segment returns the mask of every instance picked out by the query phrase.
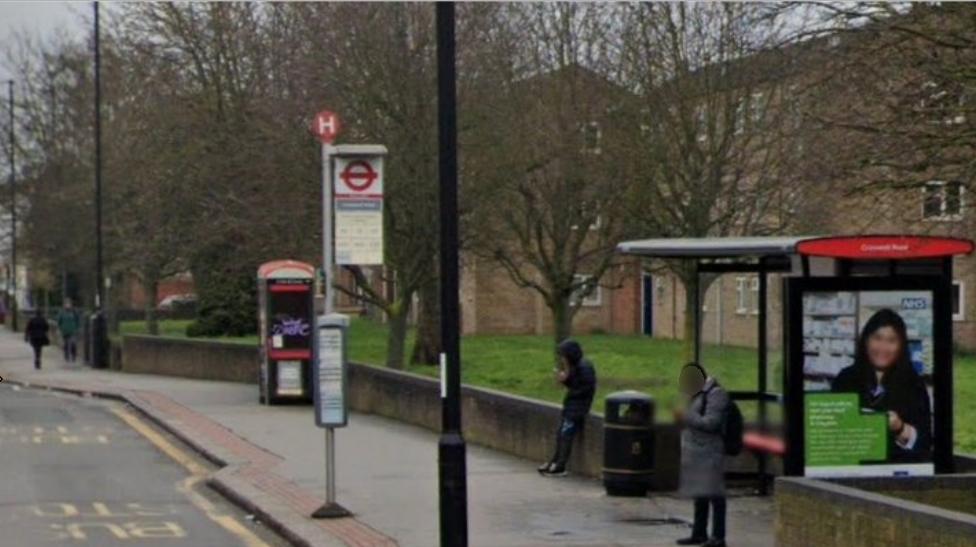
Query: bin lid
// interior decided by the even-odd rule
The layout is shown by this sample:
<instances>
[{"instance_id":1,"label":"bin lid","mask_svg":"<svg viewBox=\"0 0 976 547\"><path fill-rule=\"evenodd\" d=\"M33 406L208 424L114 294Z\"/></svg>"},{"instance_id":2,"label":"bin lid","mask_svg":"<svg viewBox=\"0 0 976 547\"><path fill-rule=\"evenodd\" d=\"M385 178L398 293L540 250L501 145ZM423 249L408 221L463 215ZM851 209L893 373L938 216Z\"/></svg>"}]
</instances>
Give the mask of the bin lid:
<instances>
[{"instance_id":1,"label":"bin lid","mask_svg":"<svg viewBox=\"0 0 976 547\"><path fill-rule=\"evenodd\" d=\"M650 403L653 402L653 397L645 393L634 390L625 390L608 394L605 399L606 401L619 402L632 402L637 401Z\"/></svg>"}]
</instances>

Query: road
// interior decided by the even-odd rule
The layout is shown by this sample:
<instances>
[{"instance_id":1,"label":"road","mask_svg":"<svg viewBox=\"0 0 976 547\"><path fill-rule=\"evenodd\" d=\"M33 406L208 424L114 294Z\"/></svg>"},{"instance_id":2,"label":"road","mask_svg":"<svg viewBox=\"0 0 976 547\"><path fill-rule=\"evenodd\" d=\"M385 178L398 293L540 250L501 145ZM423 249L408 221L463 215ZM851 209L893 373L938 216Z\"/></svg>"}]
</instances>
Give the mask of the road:
<instances>
[{"instance_id":1,"label":"road","mask_svg":"<svg viewBox=\"0 0 976 547\"><path fill-rule=\"evenodd\" d=\"M138 546L277 547L286 543L227 503L204 484L209 467L174 440L157 430L121 403L25 389L0 383L0 508L0 545L31 547L35 545Z\"/></svg>"}]
</instances>

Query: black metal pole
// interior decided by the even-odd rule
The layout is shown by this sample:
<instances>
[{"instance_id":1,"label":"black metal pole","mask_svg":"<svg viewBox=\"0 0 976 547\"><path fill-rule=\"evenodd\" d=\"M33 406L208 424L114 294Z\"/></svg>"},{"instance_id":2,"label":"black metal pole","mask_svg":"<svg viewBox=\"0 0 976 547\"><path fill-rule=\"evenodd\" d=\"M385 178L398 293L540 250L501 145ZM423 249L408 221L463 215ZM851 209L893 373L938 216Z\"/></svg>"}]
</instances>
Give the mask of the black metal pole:
<instances>
[{"instance_id":1,"label":"black metal pole","mask_svg":"<svg viewBox=\"0 0 976 547\"><path fill-rule=\"evenodd\" d=\"M460 395L459 281L457 157L456 74L455 39L455 6L453 2L440 2L436 7L437 48L440 206L440 260L441 334L443 347L442 364L446 369L442 393L442 431L439 441L440 528L440 546L445 547L466 547L468 542L467 523L465 443L462 434Z\"/></svg>"},{"instance_id":2,"label":"black metal pole","mask_svg":"<svg viewBox=\"0 0 976 547\"><path fill-rule=\"evenodd\" d=\"M697 260L695 261L694 304L692 312L694 326L692 335L693 343L693 359L695 363L701 364L701 328L702 320L701 316L702 298L700 287L702 282L701 277L701 262ZM689 337L689 332L684 334Z\"/></svg>"},{"instance_id":3,"label":"black metal pole","mask_svg":"<svg viewBox=\"0 0 976 547\"><path fill-rule=\"evenodd\" d=\"M758 303L758 321L757 336L758 366L757 389L759 397L758 404L760 431L767 431L767 403L766 399L768 388L768 380L767 329L768 283L766 258L759 258L758 282L759 286ZM765 496L768 492L767 471L767 458L765 453L759 453L758 458L758 469L760 477L760 494Z\"/></svg>"},{"instance_id":4,"label":"black metal pole","mask_svg":"<svg viewBox=\"0 0 976 547\"><path fill-rule=\"evenodd\" d=\"M9 158L10 168L9 181L10 189L11 239L11 248L10 287L12 296L10 300L11 304L8 311L11 315L11 324L13 332L18 329L17 280L17 272L16 268L17 260L17 218L16 193L15 133L14 96L14 81L8 81L9 100L9 143L10 147Z\"/></svg>"},{"instance_id":5,"label":"black metal pole","mask_svg":"<svg viewBox=\"0 0 976 547\"><path fill-rule=\"evenodd\" d=\"M93 4L94 14L94 148L95 186L94 206L95 212L96 265L95 270L96 281L95 294L95 312L92 318L92 366L102 368L106 366L107 345L105 319L103 311L104 299L103 254L102 221L102 166L101 143L101 97L99 4L96 0Z\"/></svg>"}]
</instances>

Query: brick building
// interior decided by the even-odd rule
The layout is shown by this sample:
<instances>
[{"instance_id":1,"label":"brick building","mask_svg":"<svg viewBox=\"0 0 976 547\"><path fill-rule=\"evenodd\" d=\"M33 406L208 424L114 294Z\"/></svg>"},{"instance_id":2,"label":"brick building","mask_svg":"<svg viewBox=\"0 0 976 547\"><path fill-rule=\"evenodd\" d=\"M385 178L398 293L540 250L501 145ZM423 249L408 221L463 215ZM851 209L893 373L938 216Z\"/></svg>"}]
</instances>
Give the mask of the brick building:
<instances>
[{"instance_id":1,"label":"brick building","mask_svg":"<svg viewBox=\"0 0 976 547\"><path fill-rule=\"evenodd\" d=\"M813 220L797 230L803 234L920 234L972 237L976 224L965 189L972 182L953 170L933 166L913 171L911 183L881 185L865 191L863 181L894 179L883 167L866 167L859 170L841 169L831 163L851 165L859 158L874 158L878 148L893 146L889 142L815 122L809 129L809 136L800 142L807 160L795 184L811 190L802 211L777 211L772 214L805 214ZM642 264L633 259L615 267L594 293L585 299L574 323L574 333L603 332L673 338L684 337L684 287L674 275L655 264ZM547 310L537 294L514 284L503 270L488 262L476 261L466 267L461 287L464 333L541 334L552 332ZM877 98L864 92L876 82L856 83L841 78L811 94L810 83L821 77L824 71L840 70L845 56L864 51L853 47L878 38L867 31L859 35L832 36L794 48L786 89L805 96L801 102L806 119L822 120L844 115L863 116L872 109ZM728 274L712 280L702 299L703 339L706 343L755 346L758 278L747 274ZM976 257L957 257L954 262L953 313L955 341L960 348L976 351L976 303L971 294L976 288ZM924 77L924 68L917 74L905 74L903 65L893 64L891 77L903 89L917 82L925 92L919 101L945 100L945 93ZM768 339L775 348L781 338L781 284L775 276L770 278ZM955 114L938 123L956 126L969 121ZM919 154L909 147L904 154ZM783 106L769 103L769 109Z\"/></svg>"}]
</instances>

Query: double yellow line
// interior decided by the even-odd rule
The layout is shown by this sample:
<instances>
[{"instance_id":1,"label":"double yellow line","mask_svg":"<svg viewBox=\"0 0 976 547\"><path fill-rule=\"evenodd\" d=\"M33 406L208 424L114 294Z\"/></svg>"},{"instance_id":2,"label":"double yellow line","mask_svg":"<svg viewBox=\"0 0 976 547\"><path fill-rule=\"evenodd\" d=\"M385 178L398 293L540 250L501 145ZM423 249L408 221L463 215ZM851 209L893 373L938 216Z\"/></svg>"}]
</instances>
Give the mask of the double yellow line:
<instances>
[{"instance_id":1,"label":"double yellow line","mask_svg":"<svg viewBox=\"0 0 976 547\"><path fill-rule=\"evenodd\" d=\"M120 407L112 407L111 411L130 427L135 430L168 456L181 465L189 472L190 476L178 483L176 487L195 506L211 520L240 539L246 547L271 547L262 540L233 516L221 513L213 503L196 491L195 487L206 479L209 471L201 465L189 454L175 445L127 409Z\"/></svg>"}]
</instances>

